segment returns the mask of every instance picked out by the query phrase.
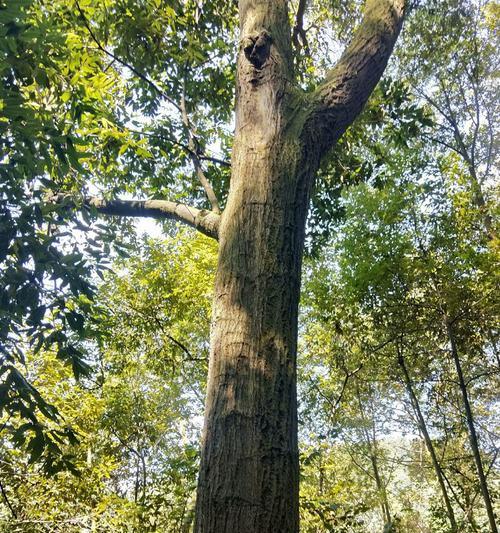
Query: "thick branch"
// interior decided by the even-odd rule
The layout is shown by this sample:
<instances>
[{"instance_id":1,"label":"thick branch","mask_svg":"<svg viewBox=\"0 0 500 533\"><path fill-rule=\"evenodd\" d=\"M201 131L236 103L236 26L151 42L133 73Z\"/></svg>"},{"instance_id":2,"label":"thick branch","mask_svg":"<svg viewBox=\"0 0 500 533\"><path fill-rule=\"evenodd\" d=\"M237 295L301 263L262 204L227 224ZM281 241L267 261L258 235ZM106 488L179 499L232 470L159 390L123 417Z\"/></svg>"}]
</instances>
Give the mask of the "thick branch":
<instances>
[{"instance_id":1,"label":"thick branch","mask_svg":"<svg viewBox=\"0 0 500 533\"><path fill-rule=\"evenodd\" d=\"M83 202L85 206L95 208L98 212L106 215L132 217L148 217L158 219L169 219L178 221L186 224L198 230L202 233L217 240L220 215L212 211L195 208L181 203L164 200L109 200L93 197L86 197ZM50 199L51 201L58 202L72 202L71 198L66 195L58 195Z\"/></svg>"},{"instance_id":2,"label":"thick branch","mask_svg":"<svg viewBox=\"0 0 500 533\"><path fill-rule=\"evenodd\" d=\"M350 44L335 67L328 74L326 78L313 95L314 108L306 124L305 133L313 139L320 150L320 156L324 155L335 143L360 113L384 71L402 26L405 8L405 0L367 0L364 17Z\"/></svg>"}]
</instances>

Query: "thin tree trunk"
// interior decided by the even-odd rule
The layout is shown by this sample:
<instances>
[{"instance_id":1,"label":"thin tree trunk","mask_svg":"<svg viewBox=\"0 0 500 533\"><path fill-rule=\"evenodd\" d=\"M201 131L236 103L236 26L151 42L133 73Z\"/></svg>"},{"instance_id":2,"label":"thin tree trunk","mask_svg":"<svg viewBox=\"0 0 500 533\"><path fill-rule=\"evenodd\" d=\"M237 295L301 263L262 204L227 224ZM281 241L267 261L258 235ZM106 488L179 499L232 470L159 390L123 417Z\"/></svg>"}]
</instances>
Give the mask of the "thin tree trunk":
<instances>
[{"instance_id":1,"label":"thin tree trunk","mask_svg":"<svg viewBox=\"0 0 500 533\"><path fill-rule=\"evenodd\" d=\"M442 470L442 475L454 500L463 512L473 532L478 531L477 525L468 502L470 500L467 495L468 493L464 487L460 487L465 496L465 504L461 501L458 495L454 489L444 470Z\"/></svg>"},{"instance_id":2,"label":"thin tree trunk","mask_svg":"<svg viewBox=\"0 0 500 533\"><path fill-rule=\"evenodd\" d=\"M390 525L392 521L386 488L379 471L377 452L375 429L374 420L372 416L370 420L373 432L373 439L371 438L367 428L363 426L363 433L368 447L368 451L373 472L376 486L379 496L383 520L385 521L385 526ZM358 386L357 389L357 397L361 416L364 424L368 423L366 415L364 411L362 402Z\"/></svg>"},{"instance_id":3,"label":"thin tree trunk","mask_svg":"<svg viewBox=\"0 0 500 533\"><path fill-rule=\"evenodd\" d=\"M377 455L370 449L370 458L374 474L377 490L381 498L381 508L384 521L386 526L391 524L392 522L386 490L379 473Z\"/></svg>"},{"instance_id":4,"label":"thin tree trunk","mask_svg":"<svg viewBox=\"0 0 500 533\"><path fill-rule=\"evenodd\" d=\"M411 378L405 363L405 359L398 347L398 363L402 370L407 391L412 405L417 418L419 427L424 437L425 444L429 453L436 476L444 499L451 528L452 533L458 532L458 528L455 517L453 508L446 487L445 482L439 462L422 413L417 396L414 391Z\"/></svg>"},{"instance_id":5,"label":"thin tree trunk","mask_svg":"<svg viewBox=\"0 0 500 533\"><path fill-rule=\"evenodd\" d=\"M469 491L466 489L464 490L465 500L465 513L467 517L469 523L474 531L478 531L478 527L474 515L474 506L472 501L471 503L471 499Z\"/></svg>"},{"instance_id":6,"label":"thin tree trunk","mask_svg":"<svg viewBox=\"0 0 500 533\"><path fill-rule=\"evenodd\" d=\"M491 530L492 533L498 533L498 529L496 523L490 495L480 453L477 435L467 389L460 360L455 337L450 321L446 319L445 323L447 333L451 348L451 353L455 366L458 378L463 401L467 424L469 431L469 437L479 479L480 486Z\"/></svg>"}]
</instances>

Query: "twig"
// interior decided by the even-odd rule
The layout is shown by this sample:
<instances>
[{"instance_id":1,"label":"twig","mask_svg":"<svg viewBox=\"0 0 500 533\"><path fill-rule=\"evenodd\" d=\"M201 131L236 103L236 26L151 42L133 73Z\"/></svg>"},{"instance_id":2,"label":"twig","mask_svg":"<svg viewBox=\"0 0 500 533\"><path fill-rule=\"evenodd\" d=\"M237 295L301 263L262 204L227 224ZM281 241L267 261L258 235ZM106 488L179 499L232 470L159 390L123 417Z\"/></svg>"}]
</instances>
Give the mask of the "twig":
<instances>
[{"instance_id":1,"label":"twig","mask_svg":"<svg viewBox=\"0 0 500 533\"><path fill-rule=\"evenodd\" d=\"M152 88L163 98L177 109L180 111L179 105L172 99L154 82L132 65L115 55L104 47L97 38L90 25L82 9L79 4L78 0L75 0L75 3L83 22L91 37L99 49L109 57L123 66L128 69Z\"/></svg>"},{"instance_id":2,"label":"twig","mask_svg":"<svg viewBox=\"0 0 500 533\"><path fill-rule=\"evenodd\" d=\"M329 403L333 410L335 415L335 412L338 408L343 398L349 379L353 376L363 368L363 363L354 370L350 372L346 370L345 373L345 377L341 389L340 393L335 402L319 388L317 384L313 384L313 386L321 397L322 397Z\"/></svg>"},{"instance_id":3,"label":"twig","mask_svg":"<svg viewBox=\"0 0 500 533\"><path fill-rule=\"evenodd\" d=\"M9 500L2 483L0 482L0 489L5 502L10 510L12 515L15 519L17 519L17 515L12 506Z\"/></svg>"},{"instance_id":4,"label":"twig","mask_svg":"<svg viewBox=\"0 0 500 533\"><path fill-rule=\"evenodd\" d=\"M199 150L199 144L194 133L193 133L186 107L185 88L184 84L180 107L182 115L183 123L185 127L188 138L188 150L197 176L205 191L207 197L211 205L212 211L218 214L220 213L220 207L216 196L212 186L204 173L198 154Z\"/></svg>"},{"instance_id":5,"label":"twig","mask_svg":"<svg viewBox=\"0 0 500 533\"><path fill-rule=\"evenodd\" d=\"M162 133L153 133L146 131L137 130L133 128L127 127L123 127L120 131L125 132L123 133L130 132L136 134L140 136L165 140L172 144L181 148L190 154L191 150L188 145L177 140ZM198 158L202 161L209 161L216 164L230 168L231 166L231 162L217 157L207 155L204 153L198 152L197 154Z\"/></svg>"}]
</instances>

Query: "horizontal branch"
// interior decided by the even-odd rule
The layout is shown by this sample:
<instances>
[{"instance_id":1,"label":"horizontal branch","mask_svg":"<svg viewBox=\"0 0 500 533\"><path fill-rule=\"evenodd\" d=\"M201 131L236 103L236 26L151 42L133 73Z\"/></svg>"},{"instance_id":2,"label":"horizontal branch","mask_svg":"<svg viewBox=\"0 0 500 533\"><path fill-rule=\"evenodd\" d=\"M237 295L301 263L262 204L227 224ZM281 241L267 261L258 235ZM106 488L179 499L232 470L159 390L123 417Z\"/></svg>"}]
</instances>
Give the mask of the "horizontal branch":
<instances>
[{"instance_id":1,"label":"horizontal branch","mask_svg":"<svg viewBox=\"0 0 500 533\"><path fill-rule=\"evenodd\" d=\"M232 166L231 165L230 161L225 160L211 156L200 154L199 153L198 158L203 161L207 161L226 167L230 168Z\"/></svg>"},{"instance_id":2,"label":"horizontal branch","mask_svg":"<svg viewBox=\"0 0 500 533\"><path fill-rule=\"evenodd\" d=\"M351 42L336 65L327 75L324 81L313 94L313 110L306 122L305 131L319 147L321 157L331 148L360 113L384 71L402 26L405 9L405 0L367 0L363 19Z\"/></svg>"},{"instance_id":3,"label":"horizontal branch","mask_svg":"<svg viewBox=\"0 0 500 533\"><path fill-rule=\"evenodd\" d=\"M163 200L107 200L95 197L85 197L82 205L96 209L101 214L114 216L133 217L146 217L158 219L167 219L179 221L192 227L204 234L217 240L220 217L220 215L209 210L195 208L182 203ZM58 194L49 200L58 203L66 202L76 204L70 196L62 194Z\"/></svg>"}]
</instances>

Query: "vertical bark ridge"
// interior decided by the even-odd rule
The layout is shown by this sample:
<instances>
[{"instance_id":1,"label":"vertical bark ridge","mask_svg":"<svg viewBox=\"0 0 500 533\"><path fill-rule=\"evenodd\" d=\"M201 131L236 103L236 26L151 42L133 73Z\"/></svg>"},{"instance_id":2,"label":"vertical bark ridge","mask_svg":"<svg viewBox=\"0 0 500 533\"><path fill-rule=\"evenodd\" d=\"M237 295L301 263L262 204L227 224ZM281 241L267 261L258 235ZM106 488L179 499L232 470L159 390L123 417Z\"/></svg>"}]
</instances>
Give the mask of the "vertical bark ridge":
<instances>
[{"instance_id":1,"label":"vertical bark ridge","mask_svg":"<svg viewBox=\"0 0 500 533\"><path fill-rule=\"evenodd\" d=\"M219 265L216 282L209 375L195 531L207 533L224 532L261 533L281 531L293 533L298 531L298 460L296 404L296 340L301 261L307 202L297 184L298 143L284 134L289 119L287 102L292 72L286 2L241 1L240 5L241 25L241 44L238 61L236 125L230 191L220 229Z\"/></svg>"},{"instance_id":2,"label":"vertical bark ridge","mask_svg":"<svg viewBox=\"0 0 500 533\"><path fill-rule=\"evenodd\" d=\"M309 194L322 152L303 134L307 121L314 116L312 105L317 99L301 100L293 84L291 37L286 0L239 0L241 40L237 61L236 102L236 120L228 200L219 224L219 257L214 298L208 383L195 523L195 533L298 533L298 462L296 376L297 324L301 266Z\"/></svg>"}]
</instances>

